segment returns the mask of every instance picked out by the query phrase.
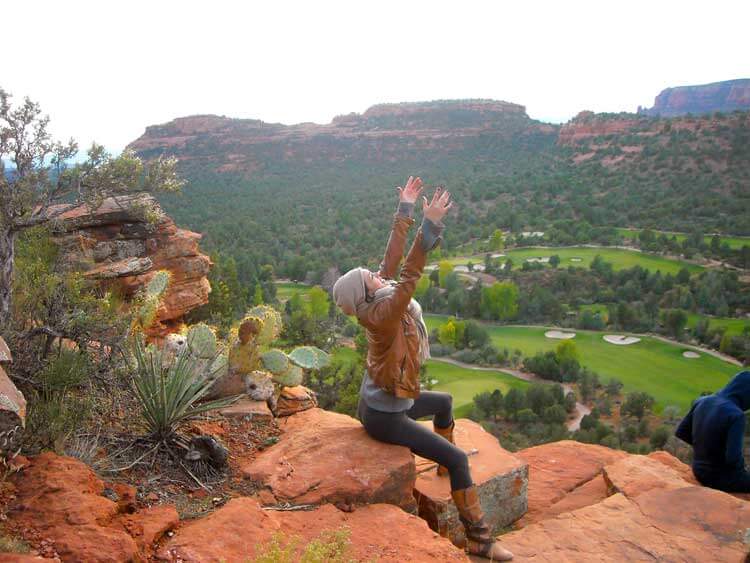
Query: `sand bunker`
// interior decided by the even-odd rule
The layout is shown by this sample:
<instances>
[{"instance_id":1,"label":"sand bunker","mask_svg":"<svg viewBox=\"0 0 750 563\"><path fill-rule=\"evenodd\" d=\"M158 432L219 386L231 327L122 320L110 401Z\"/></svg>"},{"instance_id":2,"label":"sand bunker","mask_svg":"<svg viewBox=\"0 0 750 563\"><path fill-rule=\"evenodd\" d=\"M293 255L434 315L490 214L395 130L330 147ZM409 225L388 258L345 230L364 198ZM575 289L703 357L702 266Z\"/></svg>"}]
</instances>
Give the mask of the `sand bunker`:
<instances>
[{"instance_id":1,"label":"sand bunker","mask_svg":"<svg viewBox=\"0 0 750 563\"><path fill-rule=\"evenodd\" d=\"M700 354L696 352L692 351L684 351L682 355L686 358L691 359L695 359L700 358Z\"/></svg>"},{"instance_id":2,"label":"sand bunker","mask_svg":"<svg viewBox=\"0 0 750 563\"><path fill-rule=\"evenodd\" d=\"M507 254L500 253L496 253L491 255L492 258L496 258L505 257L506 255Z\"/></svg>"},{"instance_id":3,"label":"sand bunker","mask_svg":"<svg viewBox=\"0 0 750 563\"><path fill-rule=\"evenodd\" d=\"M564 332L557 330L550 330L545 333L545 337L553 339L571 339L575 337L577 333L571 332Z\"/></svg>"},{"instance_id":4,"label":"sand bunker","mask_svg":"<svg viewBox=\"0 0 750 563\"><path fill-rule=\"evenodd\" d=\"M636 337L621 335L604 335L603 338L606 342L617 345L629 345L634 344L641 341L641 339Z\"/></svg>"},{"instance_id":5,"label":"sand bunker","mask_svg":"<svg viewBox=\"0 0 750 563\"><path fill-rule=\"evenodd\" d=\"M577 257L573 257L569 259L571 260L569 261L574 262L582 262L582 258Z\"/></svg>"},{"instance_id":6,"label":"sand bunker","mask_svg":"<svg viewBox=\"0 0 750 563\"><path fill-rule=\"evenodd\" d=\"M534 262L541 263L548 263L550 259L550 257L536 257L532 258L528 258L527 257L526 262L536 263Z\"/></svg>"}]
</instances>

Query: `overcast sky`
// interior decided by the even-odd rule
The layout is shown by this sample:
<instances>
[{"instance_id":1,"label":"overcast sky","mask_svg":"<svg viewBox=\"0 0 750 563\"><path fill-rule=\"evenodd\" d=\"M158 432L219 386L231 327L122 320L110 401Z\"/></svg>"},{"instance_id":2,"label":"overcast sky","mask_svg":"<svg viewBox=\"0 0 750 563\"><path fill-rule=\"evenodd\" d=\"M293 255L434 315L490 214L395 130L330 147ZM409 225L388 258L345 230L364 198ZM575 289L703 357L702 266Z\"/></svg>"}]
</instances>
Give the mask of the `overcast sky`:
<instances>
[{"instance_id":1,"label":"overcast sky","mask_svg":"<svg viewBox=\"0 0 750 563\"><path fill-rule=\"evenodd\" d=\"M563 123L583 109L598 111L635 111L638 104L649 106L664 87L750 77L748 30L750 4L747 0L699 2L459 1L298 2L204 1L15 1L0 4L0 86L19 99L30 95L51 116L53 132L60 138L74 137L84 146L95 140L116 152L143 133L145 127L185 115L209 113L291 124L306 121L327 123L337 114L362 111L375 103L460 98L491 98L523 104L532 118Z\"/></svg>"}]
</instances>

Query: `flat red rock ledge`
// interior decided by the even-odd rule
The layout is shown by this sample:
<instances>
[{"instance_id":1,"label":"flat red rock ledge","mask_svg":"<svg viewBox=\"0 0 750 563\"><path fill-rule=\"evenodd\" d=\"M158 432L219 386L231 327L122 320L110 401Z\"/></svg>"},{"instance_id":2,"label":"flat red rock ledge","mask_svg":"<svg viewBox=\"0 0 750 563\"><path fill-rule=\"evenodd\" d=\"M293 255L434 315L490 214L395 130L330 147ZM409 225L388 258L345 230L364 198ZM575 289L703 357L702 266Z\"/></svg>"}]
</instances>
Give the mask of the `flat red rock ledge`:
<instances>
[{"instance_id":1,"label":"flat red rock ledge","mask_svg":"<svg viewBox=\"0 0 750 563\"><path fill-rule=\"evenodd\" d=\"M464 552L430 530L424 521L392 505L379 504L360 507L351 513L343 512L331 505L323 505L311 511L284 511L264 510L254 498L243 497L233 499L218 511L202 519L183 525L162 547L157 556L158 560L189 562L249 561L263 553L277 533L282 545L296 537L301 549L327 531L347 530L350 544L345 556L356 561L402 562L407 561L468 561Z\"/></svg>"},{"instance_id":2,"label":"flat red rock ledge","mask_svg":"<svg viewBox=\"0 0 750 563\"><path fill-rule=\"evenodd\" d=\"M296 505L329 503L346 506L381 503L394 504L408 511L416 511L413 488L416 477L414 459L408 448L387 444L370 438L357 420L345 415L314 408L279 420L279 427L285 432L278 442L242 468L244 476L266 488L279 503L290 503Z\"/></svg>"},{"instance_id":3,"label":"flat red rock ledge","mask_svg":"<svg viewBox=\"0 0 750 563\"><path fill-rule=\"evenodd\" d=\"M569 561L579 563L598 563L602 561L712 561L744 562L749 547L744 542L746 531L750 525L750 503L721 492L699 486L689 486L676 489L654 489L630 499L618 493L597 504L541 521L500 537L503 546L515 553L515 562L532 561L536 563Z\"/></svg>"}]
</instances>

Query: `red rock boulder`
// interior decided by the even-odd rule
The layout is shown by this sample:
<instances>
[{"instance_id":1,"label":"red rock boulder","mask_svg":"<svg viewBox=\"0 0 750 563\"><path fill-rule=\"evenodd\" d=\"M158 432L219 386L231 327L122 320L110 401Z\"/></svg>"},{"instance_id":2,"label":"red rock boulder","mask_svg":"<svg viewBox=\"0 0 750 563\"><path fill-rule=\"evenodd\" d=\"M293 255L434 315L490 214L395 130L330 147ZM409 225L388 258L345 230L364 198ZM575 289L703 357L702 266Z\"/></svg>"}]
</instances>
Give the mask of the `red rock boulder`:
<instances>
[{"instance_id":1,"label":"red rock boulder","mask_svg":"<svg viewBox=\"0 0 750 563\"><path fill-rule=\"evenodd\" d=\"M254 460L242 468L244 475L267 489L279 503L290 503L295 505L333 503L342 506L379 503L395 504L409 510L416 509L412 493L416 475L413 455L407 448L383 443L370 438L357 420L345 415L314 408L278 420L283 433L279 442L262 453Z\"/></svg>"},{"instance_id":2,"label":"red rock boulder","mask_svg":"<svg viewBox=\"0 0 750 563\"><path fill-rule=\"evenodd\" d=\"M562 511L567 511L596 503L607 497L607 487L601 475L604 466L629 455L625 452L613 450L602 446L587 444L567 440L537 446L520 451L516 455L529 464L528 505L528 512L518 525L526 525ZM560 508L554 506L562 502Z\"/></svg>"},{"instance_id":3,"label":"red rock boulder","mask_svg":"<svg viewBox=\"0 0 750 563\"><path fill-rule=\"evenodd\" d=\"M412 561L468 561L464 553L429 529L423 520L391 505L375 504L358 508L353 512L344 512L330 505L324 505L311 511L284 511L264 510L255 499L243 497L233 499L225 506L205 518L183 525L158 553L159 560L206 563L217 562L249 561L267 551L275 535L281 545L285 546L296 538L298 547L295 551L297 555L312 541L321 538L325 532L340 532L346 534L349 545L343 548L346 560L395 562Z\"/></svg>"}]
</instances>

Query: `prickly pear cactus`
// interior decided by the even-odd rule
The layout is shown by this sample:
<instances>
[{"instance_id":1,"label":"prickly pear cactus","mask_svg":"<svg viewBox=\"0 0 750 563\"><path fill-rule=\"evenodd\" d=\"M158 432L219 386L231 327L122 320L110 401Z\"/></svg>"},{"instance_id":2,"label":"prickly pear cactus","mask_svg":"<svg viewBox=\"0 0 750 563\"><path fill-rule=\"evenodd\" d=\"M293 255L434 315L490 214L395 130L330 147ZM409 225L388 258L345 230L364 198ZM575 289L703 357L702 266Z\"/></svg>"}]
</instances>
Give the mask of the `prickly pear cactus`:
<instances>
[{"instance_id":1,"label":"prickly pear cactus","mask_svg":"<svg viewBox=\"0 0 750 563\"><path fill-rule=\"evenodd\" d=\"M266 352L261 355L261 361L265 369L276 375L283 375L289 368L289 358L282 350L273 349Z\"/></svg>"},{"instance_id":2,"label":"prickly pear cactus","mask_svg":"<svg viewBox=\"0 0 750 563\"><path fill-rule=\"evenodd\" d=\"M319 348L311 346L302 346L294 349L288 354L289 359L297 365L304 369L321 369L329 364L330 358L328 354Z\"/></svg>"},{"instance_id":3,"label":"prickly pear cactus","mask_svg":"<svg viewBox=\"0 0 750 563\"><path fill-rule=\"evenodd\" d=\"M257 316L248 315L243 320L240 325L236 335L242 344L246 344L252 340L257 338L257 335L261 332L264 323L262 318Z\"/></svg>"},{"instance_id":4,"label":"prickly pear cactus","mask_svg":"<svg viewBox=\"0 0 750 563\"><path fill-rule=\"evenodd\" d=\"M141 301L140 305L134 316L132 327L133 332L139 332L150 327L156 322L159 308L170 283L171 275L168 271L160 269L148 283L143 290L140 297Z\"/></svg>"},{"instance_id":5,"label":"prickly pear cactus","mask_svg":"<svg viewBox=\"0 0 750 563\"><path fill-rule=\"evenodd\" d=\"M191 350L191 354L197 358L208 359L213 358L217 353L217 340L214 331L207 325L203 323L199 323L190 327L186 335L188 344Z\"/></svg>"},{"instance_id":6,"label":"prickly pear cactus","mask_svg":"<svg viewBox=\"0 0 750 563\"><path fill-rule=\"evenodd\" d=\"M282 374L273 374L273 381L282 386L287 386L292 387L302 384L304 373L301 367L290 363L287 371Z\"/></svg>"},{"instance_id":7,"label":"prickly pear cactus","mask_svg":"<svg viewBox=\"0 0 750 563\"><path fill-rule=\"evenodd\" d=\"M273 308L267 305L258 305L249 310L247 314L248 316L260 318L262 321L262 326L257 336L258 342L263 346L267 346L279 336L282 326L281 314Z\"/></svg>"},{"instance_id":8,"label":"prickly pear cactus","mask_svg":"<svg viewBox=\"0 0 750 563\"><path fill-rule=\"evenodd\" d=\"M155 275L148 283L145 288L145 292L148 297L162 298L166 292L171 279L171 275L169 271L165 270L160 270Z\"/></svg>"}]
</instances>

